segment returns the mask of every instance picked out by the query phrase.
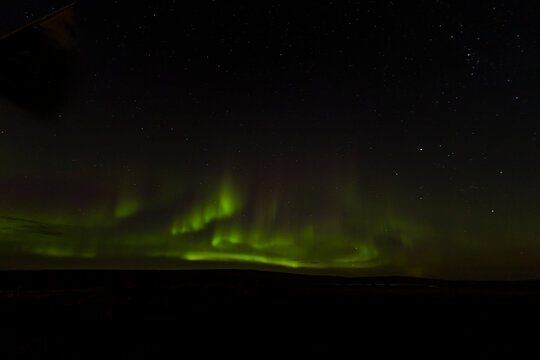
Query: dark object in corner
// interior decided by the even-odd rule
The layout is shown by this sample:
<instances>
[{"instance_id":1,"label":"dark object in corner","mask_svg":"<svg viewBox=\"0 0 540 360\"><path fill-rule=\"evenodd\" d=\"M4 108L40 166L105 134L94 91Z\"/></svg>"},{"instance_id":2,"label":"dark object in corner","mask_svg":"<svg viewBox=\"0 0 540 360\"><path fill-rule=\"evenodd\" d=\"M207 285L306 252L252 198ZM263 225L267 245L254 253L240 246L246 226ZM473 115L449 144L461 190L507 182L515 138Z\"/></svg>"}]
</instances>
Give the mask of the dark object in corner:
<instances>
[{"instance_id":1,"label":"dark object in corner","mask_svg":"<svg viewBox=\"0 0 540 360\"><path fill-rule=\"evenodd\" d=\"M66 96L69 84L74 44L74 30L75 20L73 8L76 3L72 3L13 32L0 36L0 90L2 95L18 105L39 115L47 117L55 114L59 111Z\"/></svg>"}]
</instances>

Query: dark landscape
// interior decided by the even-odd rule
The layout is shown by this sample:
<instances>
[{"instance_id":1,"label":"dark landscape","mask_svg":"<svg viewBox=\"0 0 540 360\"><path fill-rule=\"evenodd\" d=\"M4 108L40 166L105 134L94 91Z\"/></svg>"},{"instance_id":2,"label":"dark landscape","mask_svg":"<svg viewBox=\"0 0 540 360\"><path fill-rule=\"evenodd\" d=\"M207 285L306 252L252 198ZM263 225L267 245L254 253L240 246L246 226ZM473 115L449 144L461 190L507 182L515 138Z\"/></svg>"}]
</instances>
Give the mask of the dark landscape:
<instances>
[{"instance_id":1,"label":"dark landscape","mask_svg":"<svg viewBox=\"0 0 540 360\"><path fill-rule=\"evenodd\" d=\"M0 345L0 359L235 359L239 357L287 359L443 359L540 359L540 279L540 149L540 62L539 1L478 1L432 0L413 1L286 1L202 0L198 1L4 0L0 2Z\"/></svg>"},{"instance_id":2,"label":"dark landscape","mask_svg":"<svg viewBox=\"0 0 540 360\"><path fill-rule=\"evenodd\" d=\"M0 273L0 318L5 335L5 349L12 355L45 358L141 358L167 354L176 357L232 354L258 358L272 354L287 357L294 353L330 358L345 356L361 357L366 354L393 355L403 354L437 356L538 355L540 281L498 282L450 281L397 277L348 278L240 270L123 271L64 271L8 271Z\"/></svg>"}]
</instances>

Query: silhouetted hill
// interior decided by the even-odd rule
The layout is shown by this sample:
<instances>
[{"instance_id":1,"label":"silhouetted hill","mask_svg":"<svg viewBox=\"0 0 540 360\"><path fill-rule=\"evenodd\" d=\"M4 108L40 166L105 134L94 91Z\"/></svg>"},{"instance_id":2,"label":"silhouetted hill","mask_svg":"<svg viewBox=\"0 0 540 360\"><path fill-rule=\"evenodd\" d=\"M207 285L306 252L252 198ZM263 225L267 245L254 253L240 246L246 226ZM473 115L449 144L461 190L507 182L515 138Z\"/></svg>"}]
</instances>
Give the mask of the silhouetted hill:
<instances>
[{"instance_id":1,"label":"silhouetted hill","mask_svg":"<svg viewBox=\"0 0 540 360\"><path fill-rule=\"evenodd\" d=\"M234 354L258 357L264 355L284 356L294 350L300 354L332 358L353 354L397 355L406 353L446 356L537 354L540 334L537 322L539 318L540 281L502 282L441 281L429 279L396 277L348 278L340 277L303 275L241 270L185 270L181 271L17 271L0 273L0 320L9 335L5 339L12 354L74 358L130 358L195 354L200 356Z\"/></svg>"}]
</instances>

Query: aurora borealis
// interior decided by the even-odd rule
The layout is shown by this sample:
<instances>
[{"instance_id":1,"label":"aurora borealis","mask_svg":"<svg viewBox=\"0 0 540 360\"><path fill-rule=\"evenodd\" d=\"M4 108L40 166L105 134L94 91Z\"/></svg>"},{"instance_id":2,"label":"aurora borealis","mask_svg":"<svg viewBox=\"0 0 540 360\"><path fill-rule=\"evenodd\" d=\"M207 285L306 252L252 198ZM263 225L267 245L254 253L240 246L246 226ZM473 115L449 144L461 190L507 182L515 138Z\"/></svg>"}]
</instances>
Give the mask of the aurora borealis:
<instances>
[{"instance_id":1,"label":"aurora borealis","mask_svg":"<svg viewBox=\"0 0 540 360\"><path fill-rule=\"evenodd\" d=\"M33 197L28 206L28 210L24 210L19 198L14 199L21 211L11 210L13 217L2 217L2 242L5 246L5 252L42 255L54 257L92 258L118 256L118 250L129 256L168 257L184 260L234 261L258 263L296 268L364 268L382 264L388 261L388 253L410 247L428 233L427 227L401 218L390 209L359 195L352 185L343 189L337 186L324 190L325 181L309 190L301 189L301 183L294 189L266 191L233 180L232 176L209 177L205 185L178 182L178 190L172 187L167 191L146 196L120 195L106 207L98 200L86 208L64 209L52 214L40 209L32 213L37 207L52 208L53 204L39 204ZM55 188L54 192L57 196L61 190ZM89 191L81 187L80 192Z\"/></svg>"},{"instance_id":2,"label":"aurora borealis","mask_svg":"<svg viewBox=\"0 0 540 360\"><path fill-rule=\"evenodd\" d=\"M122 1L90 5L82 0L75 8L76 27L65 94L49 108L29 108L7 95L0 99L0 269L73 268L276 268L288 271L365 275L399 275L465 279L518 279L540 277L540 213L538 125L538 43L532 22L517 21L524 9L501 6L470 5L465 13L451 2L427 2L422 6L389 3L294 5L272 3L253 5L209 1L190 6L171 1L145 6ZM10 31L26 22L22 15L15 19ZM47 6L36 10L35 19L51 11ZM13 6L13 15L26 14L27 10ZM50 8L66 5L52 0Z\"/></svg>"}]
</instances>

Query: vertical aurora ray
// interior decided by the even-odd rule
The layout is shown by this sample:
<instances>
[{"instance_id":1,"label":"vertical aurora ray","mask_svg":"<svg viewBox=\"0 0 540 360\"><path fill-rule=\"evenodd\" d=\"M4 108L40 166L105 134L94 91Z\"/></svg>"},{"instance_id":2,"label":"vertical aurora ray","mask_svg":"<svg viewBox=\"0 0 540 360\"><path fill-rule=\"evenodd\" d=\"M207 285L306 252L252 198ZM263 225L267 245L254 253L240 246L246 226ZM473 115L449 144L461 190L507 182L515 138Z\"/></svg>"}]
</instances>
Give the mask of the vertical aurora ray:
<instances>
[{"instance_id":1,"label":"vertical aurora ray","mask_svg":"<svg viewBox=\"0 0 540 360\"><path fill-rule=\"evenodd\" d=\"M124 218L128 217L132 215L138 210L140 206L137 200L135 199L125 198L127 199L122 199L118 204L115 210L115 216L118 218Z\"/></svg>"},{"instance_id":2,"label":"vertical aurora ray","mask_svg":"<svg viewBox=\"0 0 540 360\"><path fill-rule=\"evenodd\" d=\"M222 181L218 189L213 189L209 191L209 195L204 197L204 199L195 199L193 207L175 221L171 229L171 234L174 235L191 232L196 232L201 230L210 223L216 220L228 218L232 216L241 209L242 203L241 197L238 192L228 179Z\"/></svg>"},{"instance_id":3,"label":"vertical aurora ray","mask_svg":"<svg viewBox=\"0 0 540 360\"><path fill-rule=\"evenodd\" d=\"M372 267L386 263L386 251L396 251L388 247L411 246L414 239L428 232L426 227L383 214L385 210L374 204L347 197L349 204L343 203L339 196L331 191L319 194L296 186L294 192L297 199L304 199L293 203L289 200L280 202L279 198L290 198L291 192L275 193L271 196L261 194L254 189L239 191L240 187L229 178L203 196L174 220L171 232L174 240L169 243L167 251L156 251L152 255L178 258L191 261L199 260L212 261L249 262L300 268L361 268Z\"/></svg>"}]
</instances>

